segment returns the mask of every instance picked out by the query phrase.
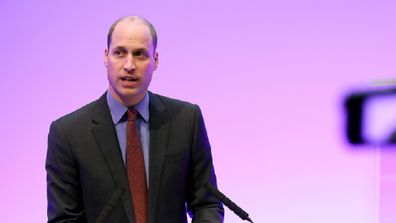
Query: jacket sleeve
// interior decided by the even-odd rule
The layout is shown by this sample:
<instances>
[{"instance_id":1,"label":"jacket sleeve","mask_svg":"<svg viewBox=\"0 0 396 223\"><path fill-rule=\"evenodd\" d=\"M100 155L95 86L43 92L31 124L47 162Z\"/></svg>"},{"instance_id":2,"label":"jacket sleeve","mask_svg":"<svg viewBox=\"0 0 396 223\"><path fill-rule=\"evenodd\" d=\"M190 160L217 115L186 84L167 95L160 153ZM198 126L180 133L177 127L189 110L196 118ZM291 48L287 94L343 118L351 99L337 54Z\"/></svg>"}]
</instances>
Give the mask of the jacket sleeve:
<instances>
[{"instance_id":1,"label":"jacket sleeve","mask_svg":"<svg viewBox=\"0 0 396 223\"><path fill-rule=\"evenodd\" d=\"M211 149L206 130L202 114L199 107L196 105L195 114L194 135L191 159L191 163L188 182L188 188L187 207L193 223L202 223L206 222L215 223L223 223L224 213L223 207L220 201L204 188L205 184L209 183L216 187L217 187L216 178L214 170L211 152Z\"/></svg>"},{"instance_id":2,"label":"jacket sleeve","mask_svg":"<svg viewBox=\"0 0 396 223\"><path fill-rule=\"evenodd\" d=\"M64 133L60 129L58 122L53 122L51 125L48 137L48 146L45 166L47 174L47 193L48 205L47 209L48 221L49 223L76 222L85 222L82 202L78 166L73 157L72 151L68 144Z\"/></svg>"}]
</instances>

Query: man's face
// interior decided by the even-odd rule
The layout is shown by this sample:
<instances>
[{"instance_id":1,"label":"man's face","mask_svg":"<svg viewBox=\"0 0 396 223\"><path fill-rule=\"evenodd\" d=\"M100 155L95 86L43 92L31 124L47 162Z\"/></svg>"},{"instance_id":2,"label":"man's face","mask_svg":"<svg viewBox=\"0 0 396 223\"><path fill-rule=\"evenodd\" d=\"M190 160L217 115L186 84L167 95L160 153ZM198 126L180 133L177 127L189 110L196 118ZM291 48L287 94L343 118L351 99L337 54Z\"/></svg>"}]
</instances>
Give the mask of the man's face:
<instances>
[{"instance_id":1,"label":"man's face","mask_svg":"<svg viewBox=\"0 0 396 223\"><path fill-rule=\"evenodd\" d=\"M113 32L111 43L108 49L105 50L105 65L107 69L109 84L109 90L112 96L118 101L127 106L131 106L137 104L146 94L152 78L152 75L158 64L158 52L154 52L152 38L148 27L143 23L139 21L121 21L116 26Z\"/></svg>"}]
</instances>

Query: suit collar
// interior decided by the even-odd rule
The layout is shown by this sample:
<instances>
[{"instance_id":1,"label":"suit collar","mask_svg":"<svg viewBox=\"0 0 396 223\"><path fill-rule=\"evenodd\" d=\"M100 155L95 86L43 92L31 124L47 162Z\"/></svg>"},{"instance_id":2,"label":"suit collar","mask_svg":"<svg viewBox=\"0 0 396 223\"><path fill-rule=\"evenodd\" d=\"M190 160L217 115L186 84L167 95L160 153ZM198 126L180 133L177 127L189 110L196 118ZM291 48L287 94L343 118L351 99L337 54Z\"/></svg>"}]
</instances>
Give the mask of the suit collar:
<instances>
[{"instance_id":1,"label":"suit collar","mask_svg":"<svg viewBox=\"0 0 396 223\"><path fill-rule=\"evenodd\" d=\"M167 114L166 113L167 108L163 101L161 100L160 96L149 91L148 93L150 104L149 102L149 107L150 113L152 113L159 114L161 117L166 118L163 116Z\"/></svg>"}]
</instances>

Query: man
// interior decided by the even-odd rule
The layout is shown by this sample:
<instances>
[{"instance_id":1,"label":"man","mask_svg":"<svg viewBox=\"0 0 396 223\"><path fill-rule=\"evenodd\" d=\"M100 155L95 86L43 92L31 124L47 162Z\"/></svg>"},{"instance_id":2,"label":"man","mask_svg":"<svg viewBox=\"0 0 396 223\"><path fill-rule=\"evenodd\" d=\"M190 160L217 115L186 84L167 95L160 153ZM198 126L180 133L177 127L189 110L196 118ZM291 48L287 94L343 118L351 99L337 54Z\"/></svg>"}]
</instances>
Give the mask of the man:
<instances>
[{"instance_id":1,"label":"man","mask_svg":"<svg viewBox=\"0 0 396 223\"><path fill-rule=\"evenodd\" d=\"M128 16L118 20L111 26L108 36L108 44L104 57L109 83L108 91L97 100L53 122L49 131L46 165L47 176L48 222L94 222L99 219L114 223L125 222L146 223L176 223L187 222L186 207L194 222L223 222L223 208L220 202L203 188L206 182L216 186L216 182L210 148L201 112L198 106L152 93L148 91L152 76L158 65L157 36L155 29L147 20L136 16Z\"/></svg>"}]
</instances>

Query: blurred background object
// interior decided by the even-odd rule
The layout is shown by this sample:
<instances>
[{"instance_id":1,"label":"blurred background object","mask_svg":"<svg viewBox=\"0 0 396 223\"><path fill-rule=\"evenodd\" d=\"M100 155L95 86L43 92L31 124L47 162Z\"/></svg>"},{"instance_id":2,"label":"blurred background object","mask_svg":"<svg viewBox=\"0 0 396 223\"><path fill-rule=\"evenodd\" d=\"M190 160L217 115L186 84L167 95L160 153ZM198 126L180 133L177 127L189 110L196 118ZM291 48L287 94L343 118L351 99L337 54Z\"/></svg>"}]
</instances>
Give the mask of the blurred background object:
<instances>
[{"instance_id":1,"label":"blurred background object","mask_svg":"<svg viewBox=\"0 0 396 223\"><path fill-rule=\"evenodd\" d=\"M345 99L346 125L346 133L348 140L351 144L362 144L378 146L388 146L396 143L396 85L379 85L368 87L364 89L350 93Z\"/></svg>"}]
</instances>

